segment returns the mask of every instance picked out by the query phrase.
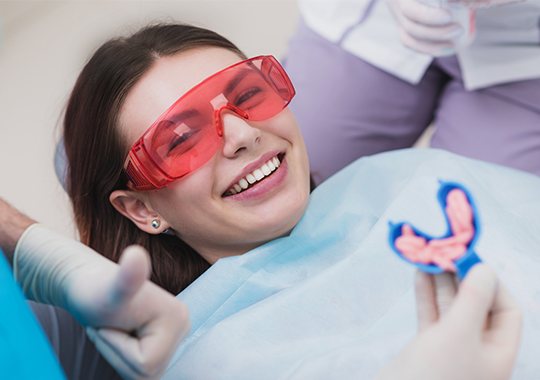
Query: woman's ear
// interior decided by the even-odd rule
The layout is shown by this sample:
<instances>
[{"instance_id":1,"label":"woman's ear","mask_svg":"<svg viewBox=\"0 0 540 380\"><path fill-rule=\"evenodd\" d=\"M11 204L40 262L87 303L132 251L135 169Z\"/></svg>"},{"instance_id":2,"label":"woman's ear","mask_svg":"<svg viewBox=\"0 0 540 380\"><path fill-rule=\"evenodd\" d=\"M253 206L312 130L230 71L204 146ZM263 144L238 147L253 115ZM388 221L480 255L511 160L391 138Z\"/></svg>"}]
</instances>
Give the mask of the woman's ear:
<instances>
[{"instance_id":1,"label":"woman's ear","mask_svg":"<svg viewBox=\"0 0 540 380\"><path fill-rule=\"evenodd\" d=\"M160 234L170 227L168 223L161 218L157 212L153 210L142 194L136 192L124 190L115 190L110 195L109 200L115 209L121 214L132 221L140 229L151 234Z\"/></svg>"}]
</instances>

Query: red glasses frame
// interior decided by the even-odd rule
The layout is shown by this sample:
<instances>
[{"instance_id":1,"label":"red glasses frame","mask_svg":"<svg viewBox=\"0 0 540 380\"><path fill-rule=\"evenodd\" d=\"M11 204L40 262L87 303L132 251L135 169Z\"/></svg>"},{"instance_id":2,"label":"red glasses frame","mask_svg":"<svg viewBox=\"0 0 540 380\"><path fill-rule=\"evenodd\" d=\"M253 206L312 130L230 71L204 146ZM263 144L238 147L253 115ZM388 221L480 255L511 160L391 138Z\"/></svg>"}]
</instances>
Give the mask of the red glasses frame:
<instances>
[{"instance_id":1,"label":"red glasses frame","mask_svg":"<svg viewBox=\"0 0 540 380\"><path fill-rule=\"evenodd\" d=\"M189 174L203 165L214 155L221 145L223 132L221 113L226 110L233 113L246 120L259 121L269 119L285 109L296 93L290 79L274 56L258 56L234 64L210 76L189 90L170 106L145 132L132 146L125 161L124 171L128 178L128 187L134 190L149 190L158 189Z\"/></svg>"}]
</instances>

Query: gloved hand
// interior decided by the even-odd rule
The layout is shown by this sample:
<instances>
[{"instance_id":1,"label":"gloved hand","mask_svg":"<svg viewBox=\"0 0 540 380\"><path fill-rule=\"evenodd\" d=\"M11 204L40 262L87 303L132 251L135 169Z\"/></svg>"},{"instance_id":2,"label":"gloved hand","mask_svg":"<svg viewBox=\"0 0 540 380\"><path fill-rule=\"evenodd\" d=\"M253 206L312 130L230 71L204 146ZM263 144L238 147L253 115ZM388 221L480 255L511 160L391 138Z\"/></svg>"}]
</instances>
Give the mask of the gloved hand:
<instances>
[{"instance_id":1,"label":"gloved hand","mask_svg":"<svg viewBox=\"0 0 540 380\"><path fill-rule=\"evenodd\" d=\"M448 6L427 5L420 0L387 0L388 5L398 25L401 40L404 45L419 52L434 56L442 56L455 54L457 47L465 45L473 38L470 22L474 22L474 16L469 16L471 11L463 5L454 4L452 12ZM440 0L442 4L446 0Z\"/></svg>"},{"instance_id":2,"label":"gloved hand","mask_svg":"<svg viewBox=\"0 0 540 380\"><path fill-rule=\"evenodd\" d=\"M124 379L157 379L163 372L180 339L188 329L187 309L179 300L147 280L150 273L150 261L145 250L140 247L130 247L126 249L118 265L101 256L85 245L51 231L36 223L27 229L18 242L13 260L15 276L28 298L65 308L87 327L88 335L95 343L97 348Z\"/></svg>"},{"instance_id":3,"label":"gloved hand","mask_svg":"<svg viewBox=\"0 0 540 380\"><path fill-rule=\"evenodd\" d=\"M503 5L517 3L522 3L527 0L448 0L452 3L455 3L464 5L471 8L486 8L490 7Z\"/></svg>"},{"instance_id":4,"label":"gloved hand","mask_svg":"<svg viewBox=\"0 0 540 380\"><path fill-rule=\"evenodd\" d=\"M521 325L521 314L515 303L496 278L494 274L486 265L479 264L472 268L460 286L457 296L447 312L442 312L437 305L436 299L439 290L430 276L420 272L417 283L417 300L419 323L419 335L405 349L400 355L380 373L378 380L394 379L411 380L415 379L462 380L501 380L510 378L520 339ZM444 292L450 295L452 286L446 281Z\"/></svg>"}]
</instances>

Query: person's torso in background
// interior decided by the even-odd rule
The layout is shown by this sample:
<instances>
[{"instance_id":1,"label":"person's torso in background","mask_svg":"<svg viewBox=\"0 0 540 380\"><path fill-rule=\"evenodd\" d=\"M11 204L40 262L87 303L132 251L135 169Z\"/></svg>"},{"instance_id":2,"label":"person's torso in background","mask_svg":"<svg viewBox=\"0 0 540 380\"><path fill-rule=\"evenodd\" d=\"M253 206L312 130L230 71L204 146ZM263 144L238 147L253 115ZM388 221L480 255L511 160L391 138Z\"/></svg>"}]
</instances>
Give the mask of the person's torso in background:
<instances>
[{"instance_id":1,"label":"person's torso in background","mask_svg":"<svg viewBox=\"0 0 540 380\"><path fill-rule=\"evenodd\" d=\"M431 56L414 51L404 46L400 41L398 27L384 0L299 0L300 11L304 20L309 27L330 41L341 45L344 49L383 70L411 83L418 83L432 60ZM467 89L476 89L507 82L537 78L540 78L540 0L530 0L522 2L479 9L476 13L476 38L470 46L462 49L457 54L461 65L464 83Z\"/></svg>"}]
</instances>

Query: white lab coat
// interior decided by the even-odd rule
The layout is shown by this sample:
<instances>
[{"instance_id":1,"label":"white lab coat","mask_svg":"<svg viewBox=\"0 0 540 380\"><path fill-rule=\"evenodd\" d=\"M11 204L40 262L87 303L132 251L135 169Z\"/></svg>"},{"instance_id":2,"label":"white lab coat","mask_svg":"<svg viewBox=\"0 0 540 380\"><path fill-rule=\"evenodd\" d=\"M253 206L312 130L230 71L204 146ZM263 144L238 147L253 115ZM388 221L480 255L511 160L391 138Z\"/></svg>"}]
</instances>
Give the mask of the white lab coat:
<instances>
[{"instance_id":1,"label":"white lab coat","mask_svg":"<svg viewBox=\"0 0 540 380\"><path fill-rule=\"evenodd\" d=\"M431 56L413 51L402 44L399 38L398 26L384 0L299 0L300 10L306 24L316 32L330 41L341 45L343 49L361 58L367 62L408 82L415 84L419 82L433 59ZM477 34L475 40L470 46L460 49L457 53L465 86L469 91L507 82L540 78L540 0L529 0L523 2L492 7L477 10L476 19Z\"/></svg>"}]
</instances>

